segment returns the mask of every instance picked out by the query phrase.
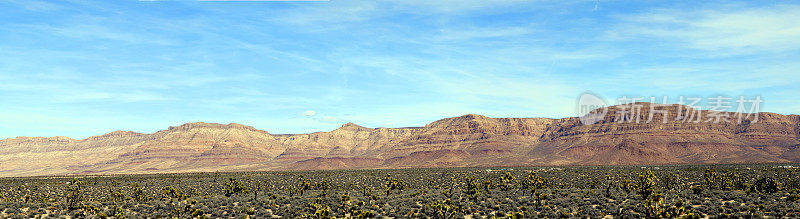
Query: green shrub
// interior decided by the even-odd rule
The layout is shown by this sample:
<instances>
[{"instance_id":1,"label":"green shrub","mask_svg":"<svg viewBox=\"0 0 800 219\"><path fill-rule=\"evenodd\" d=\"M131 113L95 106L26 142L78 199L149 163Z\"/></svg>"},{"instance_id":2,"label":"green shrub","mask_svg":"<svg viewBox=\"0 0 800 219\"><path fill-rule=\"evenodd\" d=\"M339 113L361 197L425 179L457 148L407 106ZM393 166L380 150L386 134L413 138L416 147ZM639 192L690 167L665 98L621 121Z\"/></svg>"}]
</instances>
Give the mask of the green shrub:
<instances>
[{"instance_id":1,"label":"green shrub","mask_svg":"<svg viewBox=\"0 0 800 219\"><path fill-rule=\"evenodd\" d=\"M760 193L772 193L776 192L780 190L780 184L777 182L772 178L768 177L764 177L756 181L755 182L753 186L755 191L759 192Z\"/></svg>"},{"instance_id":2,"label":"green shrub","mask_svg":"<svg viewBox=\"0 0 800 219\"><path fill-rule=\"evenodd\" d=\"M225 188L225 196L229 197L235 195L243 194L248 192L248 191L244 184L241 182L233 178L229 178L229 182L226 183Z\"/></svg>"},{"instance_id":3,"label":"green shrub","mask_svg":"<svg viewBox=\"0 0 800 219\"><path fill-rule=\"evenodd\" d=\"M691 189L693 193L693 194L698 195L700 195L701 194L703 189L701 188L703 187L697 186L692 186Z\"/></svg>"}]
</instances>

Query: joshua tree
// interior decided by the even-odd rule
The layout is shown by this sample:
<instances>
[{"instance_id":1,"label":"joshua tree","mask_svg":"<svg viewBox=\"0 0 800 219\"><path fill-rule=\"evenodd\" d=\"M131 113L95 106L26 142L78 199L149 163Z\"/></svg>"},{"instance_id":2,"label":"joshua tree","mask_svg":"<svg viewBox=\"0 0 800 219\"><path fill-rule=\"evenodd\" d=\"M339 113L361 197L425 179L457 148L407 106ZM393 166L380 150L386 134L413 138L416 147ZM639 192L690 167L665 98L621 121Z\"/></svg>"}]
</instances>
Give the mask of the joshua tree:
<instances>
[{"instance_id":1,"label":"joshua tree","mask_svg":"<svg viewBox=\"0 0 800 219\"><path fill-rule=\"evenodd\" d=\"M502 191L506 191L510 190L513 186L513 185L516 180L516 179L511 172L506 171L503 176L501 176L500 180L501 180L500 184L500 188Z\"/></svg>"},{"instance_id":2,"label":"joshua tree","mask_svg":"<svg viewBox=\"0 0 800 219\"><path fill-rule=\"evenodd\" d=\"M403 182L387 174L385 177L386 183L386 196L388 196L391 192L393 190L397 190L402 191L404 188L405 187Z\"/></svg>"},{"instance_id":3,"label":"joshua tree","mask_svg":"<svg viewBox=\"0 0 800 219\"><path fill-rule=\"evenodd\" d=\"M246 193L247 193L247 189L242 182L239 181L233 178L229 178L229 182L225 184L225 196L229 197L235 195Z\"/></svg>"},{"instance_id":4,"label":"joshua tree","mask_svg":"<svg viewBox=\"0 0 800 219\"><path fill-rule=\"evenodd\" d=\"M74 210L79 208L79 205L83 198L82 189L83 191L83 182L76 180L78 179L73 179L69 184L69 189L66 198L70 210Z\"/></svg>"},{"instance_id":5,"label":"joshua tree","mask_svg":"<svg viewBox=\"0 0 800 219\"><path fill-rule=\"evenodd\" d=\"M542 189L548 187L549 187L550 183L549 180L537 175L533 172L531 172L524 178L520 179L519 183L521 188L523 189L523 193L526 191L530 191L530 195L534 195L538 189Z\"/></svg>"},{"instance_id":6,"label":"joshua tree","mask_svg":"<svg viewBox=\"0 0 800 219\"><path fill-rule=\"evenodd\" d=\"M254 202L257 201L258 193L258 191L262 190L264 186L263 185L260 181L256 181L254 184L253 189L253 195L254 193L253 200Z\"/></svg>"},{"instance_id":7,"label":"joshua tree","mask_svg":"<svg viewBox=\"0 0 800 219\"><path fill-rule=\"evenodd\" d=\"M646 199L652 194L656 191L658 183L658 179L652 171L647 170L638 174L638 180L636 184L637 191L641 195L643 199Z\"/></svg>"}]
</instances>

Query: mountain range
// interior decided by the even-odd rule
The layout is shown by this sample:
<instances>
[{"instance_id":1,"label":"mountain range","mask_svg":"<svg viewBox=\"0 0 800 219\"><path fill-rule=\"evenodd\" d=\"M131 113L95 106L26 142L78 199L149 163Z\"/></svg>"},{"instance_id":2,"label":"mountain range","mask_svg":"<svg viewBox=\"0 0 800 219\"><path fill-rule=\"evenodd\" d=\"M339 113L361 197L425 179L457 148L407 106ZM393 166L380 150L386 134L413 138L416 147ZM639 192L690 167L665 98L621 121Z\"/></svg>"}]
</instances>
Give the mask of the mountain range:
<instances>
[{"instance_id":1,"label":"mountain range","mask_svg":"<svg viewBox=\"0 0 800 219\"><path fill-rule=\"evenodd\" d=\"M435 121L422 127L388 128L367 128L349 122L332 131L303 134L274 134L241 124L189 123L148 134L125 131L117 131L80 140L63 137L19 137L0 140L0 177L90 174L130 174L230 171L353 169L437 167L517 166L548 165L623 165L678 164L767 163L789 163L800 162L800 116L770 113L746 114L741 122L733 116L727 121L684 121L680 115L713 115L712 111L696 110L680 105L651 105L647 103L638 103L641 107L637 112L620 105L601 109L607 112L594 124L583 124L580 117L555 119L545 118L492 118L472 114ZM652 110L659 110L652 118L648 117Z\"/></svg>"}]
</instances>

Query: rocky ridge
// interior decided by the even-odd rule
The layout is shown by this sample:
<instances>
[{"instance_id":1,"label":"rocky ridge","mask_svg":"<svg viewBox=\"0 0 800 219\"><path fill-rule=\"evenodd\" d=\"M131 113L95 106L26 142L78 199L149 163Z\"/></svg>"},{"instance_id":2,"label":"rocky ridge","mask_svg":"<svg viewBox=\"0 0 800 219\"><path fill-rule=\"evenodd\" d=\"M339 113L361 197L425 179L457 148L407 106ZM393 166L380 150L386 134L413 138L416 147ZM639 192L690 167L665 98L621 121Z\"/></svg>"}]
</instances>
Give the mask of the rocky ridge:
<instances>
[{"instance_id":1,"label":"rocky ridge","mask_svg":"<svg viewBox=\"0 0 800 219\"><path fill-rule=\"evenodd\" d=\"M757 122L752 114L744 114L742 122L732 112L728 122L715 123L713 116L697 120L688 115L715 115L713 111L694 111L682 105L652 105L645 103L636 103L641 108L630 108L626 105L608 107L606 114L594 124L584 126L577 117L557 119L539 118L492 118L472 114L439 120L422 127L394 128L367 128L349 122L334 131L303 134L274 134L241 124L190 123L149 134L119 131L80 140L63 137L20 137L0 140L0 176L60 175L65 174L111 174L259 170L438 167L473 166L675 164L800 162L800 116L769 113L759 113Z\"/></svg>"}]
</instances>

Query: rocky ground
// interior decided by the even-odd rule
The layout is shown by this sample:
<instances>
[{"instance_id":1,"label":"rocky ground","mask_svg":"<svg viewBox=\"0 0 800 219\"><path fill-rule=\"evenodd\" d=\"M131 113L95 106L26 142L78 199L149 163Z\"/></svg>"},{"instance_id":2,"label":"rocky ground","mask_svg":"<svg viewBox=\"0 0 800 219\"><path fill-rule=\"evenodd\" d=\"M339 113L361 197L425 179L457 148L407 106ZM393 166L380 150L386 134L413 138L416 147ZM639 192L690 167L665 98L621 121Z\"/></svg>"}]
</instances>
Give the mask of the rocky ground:
<instances>
[{"instance_id":1,"label":"rocky ground","mask_svg":"<svg viewBox=\"0 0 800 219\"><path fill-rule=\"evenodd\" d=\"M343 170L288 172L250 172L61 177L0 178L0 218L81 218L85 217L144 218L170 217L257 218L279 217L286 218L420 218L491 218L622 217L626 218L659 217L713 218L734 217L800 217L800 170L790 165L730 165L708 166L655 166L480 168L378 170Z\"/></svg>"}]
</instances>

